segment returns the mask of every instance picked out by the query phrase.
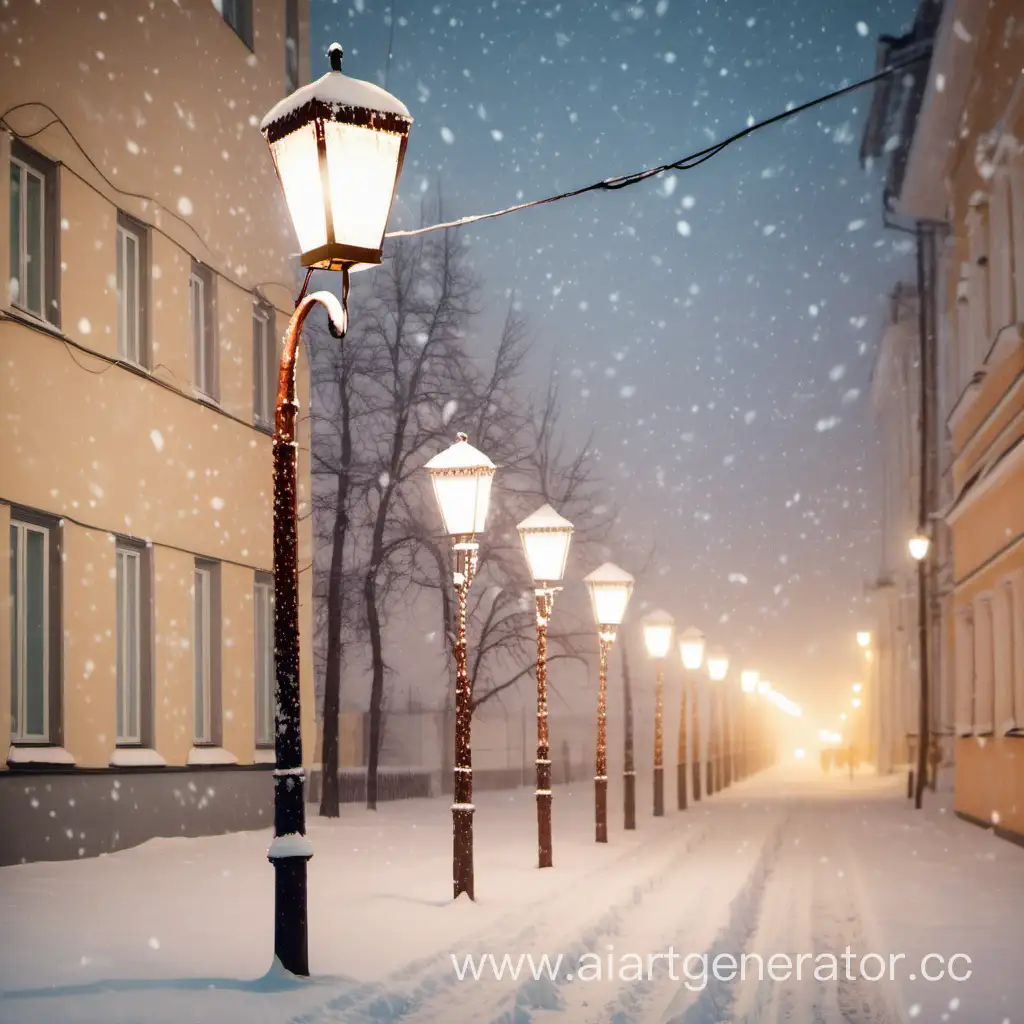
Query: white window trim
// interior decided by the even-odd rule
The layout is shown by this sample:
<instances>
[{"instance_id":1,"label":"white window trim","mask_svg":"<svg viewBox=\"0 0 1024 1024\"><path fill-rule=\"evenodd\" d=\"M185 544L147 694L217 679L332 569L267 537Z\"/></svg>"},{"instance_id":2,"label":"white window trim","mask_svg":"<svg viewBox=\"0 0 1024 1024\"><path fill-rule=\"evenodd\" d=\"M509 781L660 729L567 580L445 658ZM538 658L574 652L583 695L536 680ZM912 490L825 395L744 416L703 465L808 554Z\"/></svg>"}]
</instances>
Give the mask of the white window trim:
<instances>
[{"instance_id":1,"label":"white window trim","mask_svg":"<svg viewBox=\"0 0 1024 1024\"><path fill-rule=\"evenodd\" d=\"M119 221L116 227L118 245L122 271L122 280L117 281L117 344L119 357L141 368L143 347L142 331L143 327L142 314L142 249L143 241L139 233ZM127 276L128 244L129 238L135 242L135 299L134 352L129 349L126 336L127 318L127 295L125 287Z\"/></svg>"},{"instance_id":2,"label":"white window trim","mask_svg":"<svg viewBox=\"0 0 1024 1024\"><path fill-rule=\"evenodd\" d=\"M17 577L14 585L22 596L18 604L20 614L14 633L14 639L18 646L17 657L19 677L10 679L17 705L17 728L12 721L12 741L19 743L41 744L50 740L50 583L50 528L12 518L10 525L19 532L15 570ZM23 728L27 715L27 682L24 674L26 662L27 609L25 600L27 572L27 547L25 537L29 532L40 533L43 538L43 579L42 583L43 603L43 731L38 734L26 733Z\"/></svg>"},{"instance_id":3,"label":"white window trim","mask_svg":"<svg viewBox=\"0 0 1024 1024\"><path fill-rule=\"evenodd\" d=\"M255 743L257 747L268 748L273 746L276 716L274 712L274 672L275 666L274 647L273 585L270 581L257 580L254 585L254 666L260 666L261 653L265 658L266 680L255 677L255 703L254 726ZM268 716L266 732L261 730L261 707ZM260 618L262 614L263 619L262 628L264 632L264 651L260 651L261 631ZM266 593L262 603L258 595L261 591Z\"/></svg>"},{"instance_id":4,"label":"white window trim","mask_svg":"<svg viewBox=\"0 0 1024 1024\"><path fill-rule=\"evenodd\" d=\"M197 396L212 404L219 404L216 341L216 330L212 316L207 315L213 305L214 293L206 294L211 285L204 275L193 269L189 279L189 330L193 354L193 370L194 390ZM197 325L196 309L197 291L199 316Z\"/></svg>"},{"instance_id":5,"label":"white window trim","mask_svg":"<svg viewBox=\"0 0 1024 1024\"><path fill-rule=\"evenodd\" d=\"M995 622L994 593L989 589L974 598L974 673L973 734L986 736L994 734L995 666Z\"/></svg>"},{"instance_id":6,"label":"white window trim","mask_svg":"<svg viewBox=\"0 0 1024 1024\"><path fill-rule=\"evenodd\" d=\"M21 200L19 214L20 229L18 243L18 259L17 276L19 283L19 293L17 301L12 299L13 305L29 314L45 322L50 323L46 315L48 306L47 283L47 217L46 176L35 168L11 155L11 164L19 168L22 178L20 193ZM28 263L27 242L27 213L28 191L24 179L27 174L40 181L40 302L41 308L37 311L30 308L24 299L23 291L27 291L27 267ZM15 268L11 267L12 277Z\"/></svg>"},{"instance_id":7,"label":"white window trim","mask_svg":"<svg viewBox=\"0 0 1024 1024\"><path fill-rule=\"evenodd\" d=\"M258 325L259 342L256 347L254 373L256 381L262 383L263 408L254 408L254 419L257 424L266 428L273 428L275 419L276 392L274 378L269 369L277 362L275 358L277 350L274 310L258 303L254 308L254 320ZM255 390L259 392L258 386Z\"/></svg>"},{"instance_id":8,"label":"white window trim","mask_svg":"<svg viewBox=\"0 0 1024 1024\"><path fill-rule=\"evenodd\" d=\"M994 721L996 735L1001 736L1015 729L1013 697L1013 646L1011 612L1012 607L1011 582L1008 577L1000 581L995 588L992 602L993 630Z\"/></svg>"},{"instance_id":9,"label":"white window trim","mask_svg":"<svg viewBox=\"0 0 1024 1024\"><path fill-rule=\"evenodd\" d=\"M956 614L955 625L955 731L958 736L971 736L974 731L974 680L975 676L974 653L974 622L973 607L967 606L959 609Z\"/></svg>"},{"instance_id":10,"label":"white window trim","mask_svg":"<svg viewBox=\"0 0 1024 1024\"><path fill-rule=\"evenodd\" d=\"M141 599L142 577L141 552L119 547L116 552L117 569L116 578L119 594L119 608L126 608L129 590L127 576L121 572L130 563L135 574L135 607L134 611L135 635L134 639L137 655L135 659L135 680L129 684L134 686L136 715L134 732L117 733L118 744L137 745L142 742L142 660L144 656L141 624L142 604ZM130 704L127 687L119 676L116 681L117 691L116 695L122 722L128 723ZM131 639L124 628L123 620L119 618L116 625L121 664L127 666L129 662L128 651Z\"/></svg>"},{"instance_id":11,"label":"white window trim","mask_svg":"<svg viewBox=\"0 0 1024 1024\"><path fill-rule=\"evenodd\" d=\"M193 644L197 646L199 633L196 615L200 587L202 588L203 636L204 645L201 654L203 666L203 686L202 690L203 722L193 722L193 742L198 745L212 743L212 656L210 631L212 621L211 608L212 582L212 572L207 567L195 566L194 572L193 615ZM195 718L196 693L200 682L195 673L195 655L193 661L193 718Z\"/></svg>"}]
</instances>

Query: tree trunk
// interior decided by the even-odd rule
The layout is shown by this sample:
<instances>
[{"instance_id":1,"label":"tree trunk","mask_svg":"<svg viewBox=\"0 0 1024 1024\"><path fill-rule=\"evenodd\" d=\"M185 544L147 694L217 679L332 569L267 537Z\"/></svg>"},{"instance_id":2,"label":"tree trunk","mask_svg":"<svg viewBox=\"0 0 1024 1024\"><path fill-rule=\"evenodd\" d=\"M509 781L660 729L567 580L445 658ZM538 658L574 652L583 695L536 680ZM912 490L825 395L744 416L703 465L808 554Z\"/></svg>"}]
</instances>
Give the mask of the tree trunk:
<instances>
[{"instance_id":1,"label":"tree trunk","mask_svg":"<svg viewBox=\"0 0 1024 1024\"><path fill-rule=\"evenodd\" d=\"M327 597L327 642L323 718L322 780L320 816L340 817L339 771L339 727L344 595L343 591L344 569L344 551L349 523L348 508L353 450L351 431L351 407L349 391L349 368L344 364L339 383L341 410L341 445Z\"/></svg>"},{"instance_id":2,"label":"tree trunk","mask_svg":"<svg viewBox=\"0 0 1024 1024\"><path fill-rule=\"evenodd\" d=\"M377 810L379 752L381 733L384 684L384 666L381 625L376 600L376 581L379 564L375 553L364 581L364 595L371 646L372 678L369 711L369 728L366 779L366 805L369 810Z\"/></svg>"}]
</instances>

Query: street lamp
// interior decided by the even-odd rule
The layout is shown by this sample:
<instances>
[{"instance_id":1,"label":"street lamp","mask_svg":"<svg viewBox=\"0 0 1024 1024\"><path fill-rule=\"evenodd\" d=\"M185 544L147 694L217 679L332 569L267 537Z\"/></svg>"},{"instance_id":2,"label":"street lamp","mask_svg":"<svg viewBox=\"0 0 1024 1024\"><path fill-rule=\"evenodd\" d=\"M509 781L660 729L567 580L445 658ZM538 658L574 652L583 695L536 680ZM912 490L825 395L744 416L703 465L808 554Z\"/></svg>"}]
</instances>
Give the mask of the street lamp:
<instances>
[{"instance_id":1,"label":"street lamp","mask_svg":"<svg viewBox=\"0 0 1024 1024\"><path fill-rule=\"evenodd\" d=\"M280 363L273 443L274 490L273 523L275 702L274 837L267 855L275 869L275 955L284 968L296 975L308 976L307 865L313 849L305 834L305 806L300 707L296 480L297 470L295 370L299 335L308 313L317 302L325 307L332 334L341 340L346 332L349 271L355 263L379 264L386 225L395 194L412 119L404 104L377 86L341 74L342 48L335 42L328 51L332 71L281 100L264 118L260 128L269 146L301 250L306 274L296 306L285 333ZM342 271L341 300L324 291L306 294L313 269Z\"/></svg>"},{"instance_id":2,"label":"street lamp","mask_svg":"<svg viewBox=\"0 0 1024 1024\"><path fill-rule=\"evenodd\" d=\"M628 572L611 563L605 563L586 577L584 581L588 586L599 639L599 680L595 785L596 842L607 843L607 738L606 725L607 703L607 671L609 654L624 616L633 589L634 579Z\"/></svg>"},{"instance_id":3,"label":"street lamp","mask_svg":"<svg viewBox=\"0 0 1024 1024\"><path fill-rule=\"evenodd\" d=\"M723 722L721 688L716 686L711 688L708 763L708 785L709 795L719 791L723 786L722 748L721 737ZM707 671L712 682L719 683L725 679L728 673L729 661L727 654L720 648L715 648L707 653Z\"/></svg>"},{"instance_id":4,"label":"street lamp","mask_svg":"<svg viewBox=\"0 0 1024 1024\"><path fill-rule=\"evenodd\" d=\"M855 693L860 693L862 690L862 683L854 683L851 690Z\"/></svg>"},{"instance_id":5,"label":"street lamp","mask_svg":"<svg viewBox=\"0 0 1024 1024\"><path fill-rule=\"evenodd\" d=\"M930 547L930 539L928 535L922 531L919 531L909 539L908 544L909 553L914 560L918 562L922 561L927 557Z\"/></svg>"},{"instance_id":6,"label":"street lamp","mask_svg":"<svg viewBox=\"0 0 1024 1024\"><path fill-rule=\"evenodd\" d=\"M680 635L678 644L680 657L684 670L691 673L699 670L704 661L705 643L704 634L698 628L690 626ZM686 729L688 681L684 679L681 707L680 738L677 772L680 809L686 809L686 784L685 763L687 758L686 741ZM694 753L692 761L693 795L694 801L701 800L701 772L700 768L701 746L700 717L700 694L698 684L694 683L693 716Z\"/></svg>"},{"instance_id":7,"label":"street lamp","mask_svg":"<svg viewBox=\"0 0 1024 1024\"><path fill-rule=\"evenodd\" d=\"M451 539L455 558L453 581L456 593L456 633L453 646L456 669L455 715L455 756L452 811L453 817L453 886L455 899L464 893L474 900L472 769L471 738L472 714L472 695L467 663L466 620L468 591L477 568L479 547L476 537L484 532L495 466L488 457L468 443L467 435L459 432L455 443L429 460L424 467L430 476L445 531Z\"/></svg>"},{"instance_id":8,"label":"street lamp","mask_svg":"<svg viewBox=\"0 0 1024 1024\"><path fill-rule=\"evenodd\" d=\"M664 816L663 722L663 700L665 660L671 647L674 620L670 614L660 609L651 612L643 620L644 639L648 654L656 663L655 698L654 751L654 780L653 785L654 817Z\"/></svg>"},{"instance_id":9,"label":"street lamp","mask_svg":"<svg viewBox=\"0 0 1024 1024\"><path fill-rule=\"evenodd\" d=\"M856 641L861 648L869 648L871 641L871 631L861 630L856 633Z\"/></svg>"},{"instance_id":10,"label":"street lamp","mask_svg":"<svg viewBox=\"0 0 1024 1024\"><path fill-rule=\"evenodd\" d=\"M573 528L573 524L557 513L548 503L517 524L527 562L534 581L537 617L537 665L536 669L537 703L536 793L538 832L538 867L552 867L552 781L548 721L547 684L547 648L548 626L552 611L554 596L564 575Z\"/></svg>"},{"instance_id":11,"label":"street lamp","mask_svg":"<svg viewBox=\"0 0 1024 1024\"><path fill-rule=\"evenodd\" d=\"M740 777L745 778L754 769L753 760L750 749L751 715L751 706L760 676L759 671L754 669L741 670L740 680L742 695L741 746L740 769Z\"/></svg>"}]
</instances>

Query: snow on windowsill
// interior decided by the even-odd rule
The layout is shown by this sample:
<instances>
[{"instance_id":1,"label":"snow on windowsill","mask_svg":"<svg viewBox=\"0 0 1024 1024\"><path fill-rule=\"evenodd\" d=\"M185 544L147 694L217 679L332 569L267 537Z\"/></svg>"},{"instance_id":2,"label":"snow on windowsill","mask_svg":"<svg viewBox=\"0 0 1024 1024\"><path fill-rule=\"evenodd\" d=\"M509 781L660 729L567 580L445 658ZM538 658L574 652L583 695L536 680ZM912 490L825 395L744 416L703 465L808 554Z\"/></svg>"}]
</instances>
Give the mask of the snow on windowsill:
<instances>
[{"instance_id":1,"label":"snow on windowsill","mask_svg":"<svg viewBox=\"0 0 1024 1024\"><path fill-rule=\"evenodd\" d=\"M276 763L276 756L274 748L256 748L254 756L253 763L258 764L272 764Z\"/></svg>"},{"instance_id":2,"label":"snow on windowsill","mask_svg":"<svg viewBox=\"0 0 1024 1024\"><path fill-rule=\"evenodd\" d=\"M63 747L51 746L17 746L11 745L7 757L8 765L23 764L42 764L75 766L75 757Z\"/></svg>"},{"instance_id":3,"label":"snow on windowsill","mask_svg":"<svg viewBox=\"0 0 1024 1024\"><path fill-rule=\"evenodd\" d=\"M156 751L150 748L142 747L123 747L115 749L108 762L111 767L139 767L143 766L162 767L166 766L166 760Z\"/></svg>"},{"instance_id":4,"label":"snow on windowsill","mask_svg":"<svg viewBox=\"0 0 1024 1024\"><path fill-rule=\"evenodd\" d=\"M228 765L239 763L236 756L223 748L212 746L206 747L191 747L187 760L187 765L214 765L219 764Z\"/></svg>"},{"instance_id":5,"label":"snow on windowsill","mask_svg":"<svg viewBox=\"0 0 1024 1024\"><path fill-rule=\"evenodd\" d=\"M313 846L311 841L307 836L297 833L292 833L274 838L268 848L267 857L272 860L294 857L313 857Z\"/></svg>"}]
</instances>

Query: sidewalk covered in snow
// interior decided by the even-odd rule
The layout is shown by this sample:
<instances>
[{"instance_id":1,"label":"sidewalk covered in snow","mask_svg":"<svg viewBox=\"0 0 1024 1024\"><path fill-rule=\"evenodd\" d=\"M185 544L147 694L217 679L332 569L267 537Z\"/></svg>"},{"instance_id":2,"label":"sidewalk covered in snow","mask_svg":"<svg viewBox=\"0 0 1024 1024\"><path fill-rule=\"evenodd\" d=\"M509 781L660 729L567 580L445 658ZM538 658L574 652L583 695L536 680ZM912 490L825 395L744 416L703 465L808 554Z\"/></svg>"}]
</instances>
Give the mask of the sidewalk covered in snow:
<instances>
[{"instance_id":1,"label":"sidewalk covered in snow","mask_svg":"<svg viewBox=\"0 0 1024 1024\"><path fill-rule=\"evenodd\" d=\"M528 789L480 794L476 819L477 904L450 901L450 815L444 800L415 800L383 805L377 813L347 807L337 823L311 819L310 910L310 981L299 982L271 971L273 873L265 858L269 830L199 839L162 839L92 860L21 865L0 869L0 921L5 939L0 965L0 1018L6 1022L247 1022L485 1021L752 1021L1017 1021L1024 996L1024 976L1014 961L1024 896L1024 851L958 819L937 803L916 814L905 801L903 778L828 778L802 767L772 771L661 820L650 817L650 779L639 778L640 812L637 832L621 831L621 796L612 784L610 844L592 843L592 789L585 783L555 789L555 869L537 871L533 793ZM878 982L805 968L801 978L700 979L696 960L672 977L665 959L639 977L618 966L672 948L681 954L807 957L810 965L842 957L847 946L874 973L873 953L885 961L887 976ZM452 958L503 954L563 957L557 977L459 978ZM930 953L933 976L960 953L955 973L968 979L925 981L918 968ZM612 956L617 969L583 981L583 964Z\"/></svg>"}]
</instances>

